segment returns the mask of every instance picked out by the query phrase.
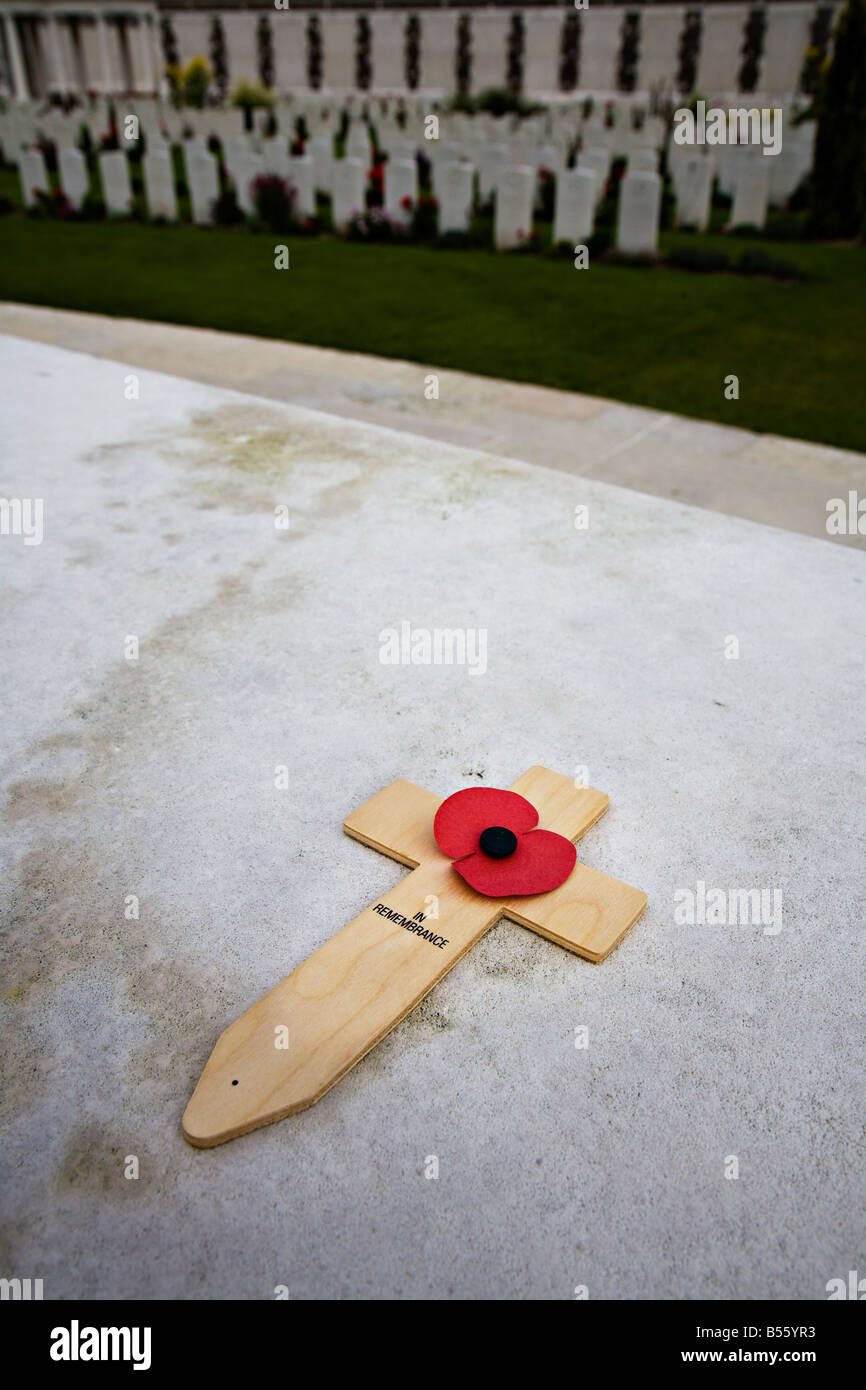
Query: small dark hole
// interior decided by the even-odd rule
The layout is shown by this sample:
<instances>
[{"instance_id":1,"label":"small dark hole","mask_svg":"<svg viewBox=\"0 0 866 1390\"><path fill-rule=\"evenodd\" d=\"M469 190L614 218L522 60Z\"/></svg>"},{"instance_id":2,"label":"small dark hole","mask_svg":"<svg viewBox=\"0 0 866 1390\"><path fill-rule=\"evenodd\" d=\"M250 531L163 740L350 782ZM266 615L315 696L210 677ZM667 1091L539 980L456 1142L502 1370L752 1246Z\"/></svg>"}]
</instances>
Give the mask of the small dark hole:
<instances>
[{"instance_id":1,"label":"small dark hole","mask_svg":"<svg viewBox=\"0 0 866 1390\"><path fill-rule=\"evenodd\" d=\"M231 1084L235 1086L239 1084L238 1080L233 1080Z\"/></svg>"}]
</instances>

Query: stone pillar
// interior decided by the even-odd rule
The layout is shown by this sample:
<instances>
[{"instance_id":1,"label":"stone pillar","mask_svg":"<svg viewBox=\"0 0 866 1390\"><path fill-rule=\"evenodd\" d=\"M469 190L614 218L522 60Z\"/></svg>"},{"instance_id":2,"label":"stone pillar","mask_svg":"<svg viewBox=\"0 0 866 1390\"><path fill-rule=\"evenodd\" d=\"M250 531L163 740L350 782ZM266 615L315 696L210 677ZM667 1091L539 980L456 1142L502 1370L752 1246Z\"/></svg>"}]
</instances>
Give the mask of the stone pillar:
<instances>
[{"instance_id":1,"label":"stone pillar","mask_svg":"<svg viewBox=\"0 0 866 1390\"><path fill-rule=\"evenodd\" d=\"M6 41L10 64L10 74L13 98L17 101L28 101L30 96L25 67L17 33L14 16L8 12L2 16L5 27Z\"/></svg>"},{"instance_id":2,"label":"stone pillar","mask_svg":"<svg viewBox=\"0 0 866 1390\"><path fill-rule=\"evenodd\" d=\"M111 94L114 90L114 82L111 67L106 21L102 15L96 15L95 20L99 47L101 68L101 86L103 94Z\"/></svg>"},{"instance_id":3,"label":"stone pillar","mask_svg":"<svg viewBox=\"0 0 866 1390\"><path fill-rule=\"evenodd\" d=\"M138 19L138 27L141 73L145 92L150 93L154 91L154 78L150 32L150 21L146 16L140 15Z\"/></svg>"},{"instance_id":4,"label":"stone pillar","mask_svg":"<svg viewBox=\"0 0 866 1390\"><path fill-rule=\"evenodd\" d=\"M53 72L53 88L62 94L69 90L69 84L66 79L63 64L58 21L55 16L49 15L47 19L48 39L51 52L51 60Z\"/></svg>"}]
</instances>

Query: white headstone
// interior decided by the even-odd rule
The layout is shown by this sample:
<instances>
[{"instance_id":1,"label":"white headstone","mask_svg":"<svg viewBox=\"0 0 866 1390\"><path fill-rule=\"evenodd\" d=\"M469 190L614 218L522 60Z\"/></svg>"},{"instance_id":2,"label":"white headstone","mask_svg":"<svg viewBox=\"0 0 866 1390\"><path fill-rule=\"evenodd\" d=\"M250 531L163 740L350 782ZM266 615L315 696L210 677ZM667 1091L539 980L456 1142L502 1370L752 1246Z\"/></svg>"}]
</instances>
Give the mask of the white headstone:
<instances>
[{"instance_id":1,"label":"white headstone","mask_svg":"<svg viewBox=\"0 0 866 1390\"><path fill-rule=\"evenodd\" d=\"M596 146L579 151L577 168L592 170L597 175L596 192L596 203L601 201L609 174L611 162L611 151L607 148Z\"/></svg>"},{"instance_id":2,"label":"white headstone","mask_svg":"<svg viewBox=\"0 0 866 1390\"><path fill-rule=\"evenodd\" d=\"M82 153L77 148L67 147L59 150L58 163L61 187L71 206L76 209L80 209L87 194L89 185L87 165Z\"/></svg>"},{"instance_id":3,"label":"white headstone","mask_svg":"<svg viewBox=\"0 0 866 1390\"><path fill-rule=\"evenodd\" d=\"M238 206L246 216L251 216L255 211L253 186L254 180L264 172L262 156L251 150L235 153L230 165L226 160L226 168L234 186Z\"/></svg>"},{"instance_id":4,"label":"white headstone","mask_svg":"<svg viewBox=\"0 0 866 1390\"><path fill-rule=\"evenodd\" d=\"M210 153L194 150L186 155L187 182L189 187L194 222L200 225L210 224L213 219L213 206L219 196L219 179L216 161Z\"/></svg>"},{"instance_id":5,"label":"white headstone","mask_svg":"<svg viewBox=\"0 0 866 1390\"><path fill-rule=\"evenodd\" d=\"M314 181L314 166L312 158L306 156L294 157L289 160L289 179L295 191L294 210L297 217L304 219L316 215L316 201Z\"/></svg>"},{"instance_id":6,"label":"white headstone","mask_svg":"<svg viewBox=\"0 0 866 1390\"><path fill-rule=\"evenodd\" d=\"M705 231L709 223L713 181L713 164L710 158L699 155L695 155L687 161L679 173L677 183L677 219L680 224L694 227L699 231Z\"/></svg>"},{"instance_id":7,"label":"white headstone","mask_svg":"<svg viewBox=\"0 0 866 1390\"><path fill-rule=\"evenodd\" d=\"M98 156L107 212L114 214L128 215L131 209L132 192L126 155L121 151L104 151Z\"/></svg>"},{"instance_id":8,"label":"white headstone","mask_svg":"<svg viewBox=\"0 0 866 1390\"><path fill-rule=\"evenodd\" d=\"M418 183L417 166L415 160L389 158L384 167L385 178L384 183L384 204L386 211L391 218L405 222L410 214L401 205L402 201L408 197L414 205L418 198Z\"/></svg>"},{"instance_id":9,"label":"white headstone","mask_svg":"<svg viewBox=\"0 0 866 1390\"><path fill-rule=\"evenodd\" d=\"M515 166L501 171L498 178L495 194L494 238L497 249L510 249L521 245L529 239L531 233L535 175L535 170L527 166Z\"/></svg>"},{"instance_id":10,"label":"white headstone","mask_svg":"<svg viewBox=\"0 0 866 1390\"><path fill-rule=\"evenodd\" d=\"M365 211L365 165L360 159L346 158L334 162L333 171L332 216L335 228L344 229L354 213Z\"/></svg>"},{"instance_id":11,"label":"white headstone","mask_svg":"<svg viewBox=\"0 0 866 1390\"><path fill-rule=\"evenodd\" d=\"M662 192L662 180L658 175L650 172L626 173L620 185L619 212L617 227L617 250L626 255L656 255L658 247L658 234Z\"/></svg>"},{"instance_id":12,"label":"white headstone","mask_svg":"<svg viewBox=\"0 0 866 1390\"><path fill-rule=\"evenodd\" d=\"M547 169L550 173L558 175L565 166L562 147L550 142L540 144L536 149L533 160L537 169Z\"/></svg>"},{"instance_id":13,"label":"white headstone","mask_svg":"<svg viewBox=\"0 0 866 1390\"><path fill-rule=\"evenodd\" d=\"M143 159L144 182L149 215L152 219L161 218L171 221L177 221L177 204L173 164L169 149L148 150Z\"/></svg>"},{"instance_id":14,"label":"white headstone","mask_svg":"<svg viewBox=\"0 0 866 1390\"><path fill-rule=\"evenodd\" d=\"M459 164L455 163L441 167L438 174L437 197L439 202L438 227L440 235L450 232L468 232L472 212L474 171L469 163Z\"/></svg>"},{"instance_id":15,"label":"white headstone","mask_svg":"<svg viewBox=\"0 0 866 1390\"><path fill-rule=\"evenodd\" d=\"M332 191L334 161L333 156L333 141L331 135L320 135L312 138L308 143L306 149L313 162L315 187L318 192L330 195Z\"/></svg>"},{"instance_id":16,"label":"white headstone","mask_svg":"<svg viewBox=\"0 0 866 1390\"><path fill-rule=\"evenodd\" d=\"M417 146L415 141L401 133L399 136L393 138L388 152L390 159L415 160Z\"/></svg>"},{"instance_id":17,"label":"white headstone","mask_svg":"<svg viewBox=\"0 0 866 1390\"><path fill-rule=\"evenodd\" d=\"M561 171L557 183L553 241L555 245L565 241L572 245L585 243L592 233L597 199L596 195L597 175L593 169L571 169Z\"/></svg>"},{"instance_id":18,"label":"white headstone","mask_svg":"<svg viewBox=\"0 0 866 1390\"><path fill-rule=\"evenodd\" d=\"M494 143L487 146L481 152L479 158L479 195L482 201L486 201L495 190L499 175L507 165L508 159L508 146L503 143Z\"/></svg>"},{"instance_id":19,"label":"white headstone","mask_svg":"<svg viewBox=\"0 0 866 1390\"><path fill-rule=\"evenodd\" d=\"M264 173L286 179L291 179L291 163L286 140L282 137L277 137L273 139L263 140L261 147L262 165Z\"/></svg>"},{"instance_id":20,"label":"white headstone","mask_svg":"<svg viewBox=\"0 0 866 1390\"><path fill-rule=\"evenodd\" d=\"M370 133L366 123L359 119L352 121L346 142L346 157L358 158L362 161L369 161L371 153Z\"/></svg>"},{"instance_id":21,"label":"white headstone","mask_svg":"<svg viewBox=\"0 0 866 1390\"><path fill-rule=\"evenodd\" d=\"M658 173L658 155L654 150L639 148L629 152L627 159L627 169L629 173L645 172Z\"/></svg>"},{"instance_id":22,"label":"white headstone","mask_svg":"<svg viewBox=\"0 0 866 1390\"><path fill-rule=\"evenodd\" d=\"M186 157L194 154L200 155L209 153L206 139L200 135L195 135L184 141L183 145Z\"/></svg>"},{"instance_id":23,"label":"white headstone","mask_svg":"<svg viewBox=\"0 0 866 1390\"><path fill-rule=\"evenodd\" d=\"M18 163L24 203L27 208L33 206L37 203L36 192L48 193L49 187L47 172L43 155L41 149L36 148L21 151L18 155Z\"/></svg>"},{"instance_id":24,"label":"white headstone","mask_svg":"<svg viewBox=\"0 0 866 1390\"><path fill-rule=\"evenodd\" d=\"M763 227L766 217L769 194L769 169L770 159L759 156L746 161L738 170L731 219L731 226L753 225L759 228Z\"/></svg>"}]
</instances>

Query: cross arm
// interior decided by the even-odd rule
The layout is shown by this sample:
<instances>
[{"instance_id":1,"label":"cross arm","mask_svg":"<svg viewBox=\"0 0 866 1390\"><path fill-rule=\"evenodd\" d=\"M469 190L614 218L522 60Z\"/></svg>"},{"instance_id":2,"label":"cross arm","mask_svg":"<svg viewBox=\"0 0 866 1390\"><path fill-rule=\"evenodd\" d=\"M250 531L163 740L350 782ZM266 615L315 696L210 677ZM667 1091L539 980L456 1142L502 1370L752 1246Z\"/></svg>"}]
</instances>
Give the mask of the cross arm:
<instances>
[{"instance_id":1,"label":"cross arm","mask_svg":"<svg viewBox=\"0 0 866 1390\"><path fill-rule=\"evenodd\" d=\"M398 779L376 794L345 819L342 827L348 835L412 868L427 860L441 856L433 835L434 816L443 799L403 779Z\"/></svg>"},{"instance_id":2,"label":"cross arm","mask_svg":"<svg viewBox=\"0 0 866 1390\"><path fill-rule=\"evenodd\" d=\"M647 894L578 862L568 879L558 888L544 894L510 899L503 912L509 919L538 933L595 963L602 961L615 947L637 920L647 903Z\"/></svg>"}]
</instances>

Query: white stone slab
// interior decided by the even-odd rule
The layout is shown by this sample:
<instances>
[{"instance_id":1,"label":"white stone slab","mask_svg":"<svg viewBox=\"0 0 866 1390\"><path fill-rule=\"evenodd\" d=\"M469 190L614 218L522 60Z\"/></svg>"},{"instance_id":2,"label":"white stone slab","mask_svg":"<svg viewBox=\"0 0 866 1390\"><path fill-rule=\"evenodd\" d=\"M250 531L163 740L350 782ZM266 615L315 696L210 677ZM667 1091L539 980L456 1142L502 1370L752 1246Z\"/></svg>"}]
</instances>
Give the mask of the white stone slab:
<instances>
[{"instance_id":1,"label":"white stone slab","mask_svg":"<svg viewBox=\"0 0 866 1390\"><path fill-rule=\"evenodd\" d=\"M355 119L351 123L346 142L346 155L350 157L359 158L362 162L371 160L371 141L368 127L363 120Z\"/></svg>"},{"instance_id":2,"label":"white stone slab","mask_svg":"<svg viewBox=\"0 0 866 1390\"><path fill-rule=\"evenodd\" d=\"M332 193L334 161L333 152L333 139L331 135L317 135L309 140L306 147L306 152L313 162L315 185L317 192L328 195Z\"/></svg>"},{"instance_id":3,"label":"white stone slab","mask_svg":"<svg viewBox=\"0 0 866 1390\"><path fill-rule=\"evenodd\" d=\"M143 172L148 212L152 219L163 218L169 221L176 221L178 216L174 171L171 155L167 149L148 150L143 159Z\"/></svg>"},{"instance_id":4,"label":"white stone slab","mask_svg":"<svg viewBox=\"0 0 866 1390\"><path fill-rule=\"evenodd\" d=\"M657 174L659 166L659 159L657 153L653 150L645 148L638 148L630 151L627 157L627 169L629 173L648 172Z\"/></svg>"},{"instance_id":5,"label":"white stone slab","mask_svg":"<svg viewBox=\"0 0 866 1390\"><path fill-rule=\"evenodd\" d=\"M79 210L89 190L89 180L86 160L81 152L77 148L65 147L58 150L58 168L61 187L71 206Z\"/></svg>"},{"instance_id":6,"label":"white stone slab","mask_svg":"<svg viewBox=\"0 0 866 1390\"><path fill-rule=\"evenodd\" d=\"M479 158L479 194L482 201L486 201L495 191L496 184L501 172L507 167L509 150L505 143L493 142L482 149Z\"/></svg>"},{"instance_id":7,"label":"white stone slab","mask_svg":"<svg viewBox=\"0 0 866 1390\"><path fill-rule=\"evenodd\" d=\"M120 215L127 215L131 212L132 194L128 163L125 153L121 150L101 152L98 158L107 211L111 214Z\"/></svg>"},{"instance_id":8,"label":"white stone slab","mask_svg":"<svg viewBox=\"0 0 866 1390\"><path fill-rule=\"evenodd\" d=\"M678 175L676 205L676 214L678 222L685 226L691 226L700 231L706 231L710 218L713 181L713 163L711 159L701 154L696 154L685 161Z\"/></svg>"},{"instance_id":9,"label":"white stone slab","mask_svg":"<svg viewBox=\"0 0 866 1390\"><path fill-rule=\"evenodd\" d=\"M536 466L14 338L0 343L6 495L44 498L45 538L37 547L3 535L3 868L0 903L14 937L4 953L4 1206L14 1213L14 1269L44 1271L56 1299L257 1299L285 1282L295 1300L573 1300L577 1282L598 1299L819 1300L861 1249L863 1092L858 1038L864 1012L861 876L864 553ZM343 835L342 818L398 775L443 797L467 785L505 786L537 757L610 793L610 809L580 844L580 860L647 891L647 912L607 961L596 967L505 921L490 931L407 1019L312 1109L208 1154L186 1148L178 1130L185 1099L220 1031L404 874L404 869ZM486 629L487 673L471 678L466 666L382 666L379 633L406 620L415 628ZM783 891L782 930L681 921L675 894L708 888ZM756 1221L745 1220L723 1162L734 1151ZM129 1258L130 1204L142 1203L147 1235ZM122 1158L142 1145L141 1182L123 1183ZM289 506L291 531L274 530L274 505ZM125 634L139 636L139 662L124 661ZM139 376L140 401L124 399L126 373ZM425 1158L439 1155L439 1182L424 1181ZM289 766L289 788L275 790L275 763ZM738 635L740 659L725 660L727 634ZM125 920L125 898L140 899L140 920ZM588 508L589 530L575 530L575 508ZM575 1050L575 1027L588 1028L588 1050ZM189 1258L200 1236L208 1258Z\"/></svg>"},{"instance_id":10,"label":"white stone slab","mask_svg":"<svg viewBox=\"0 0 866 1390\"><path fill-rule=\"evenodd\" d=\"M274 138L262 141L261 148L262 168L264 173L286 179L290 178L291 162L287 141L282 135Z\"/></svg>"},{"instance_id":11,"label":"white stone slab","mask_svg":"<svg viewBox=\"0 0 866 1390\"><path fill-rule=\"evenodd\" d=\"M236 152L231 159L226 158L226 168L235 190L235 195L240 208L247 217L254 214L254 201L253 184L256 178L265 172L262 156L253 150L242 152Z\"/></svg>"},{"instance_id":12,"label":"white stone slab","mask_svg":"<svg viewBox=\"0 0 866 1390\"><path fill-rule=\"evenodd\" d=\"M384 207L391 217L405 222L411 214L401 206L404 199L409 198L414 205L418 198L418 182L417 165L415 161L389 158L384 167Z\"/></svg>"},{"instance_id":13,"label":"white stone slab","mask_svg":"<svg viewBox=\"0 0 866 1390\"><path fill-rule=\"evenodd\" d=\"M597 198L597 174L592 168L562 170L557 180L553 239L555 243L583 244L592 235Z\"/></svg>"},{"instance_id":14,"label":"white stone slab","mask_svg":"<svg viewBox=\"0 0 866 1390\"><path fill-rule=\"evenodd\" d=\"M289 161L289 180L295 191L295 211L298 216L304 218L315 216L317 207L314 180L314 164L309 155L291 157Z\"/></svg>"},{"instance_id":15,"label":"white stone slab","mask_svg":"<svg viewBox=\"0 0 866 1390\"><path fill-rule=\"evenodd\" d=\"M343 230L355 212L363 212L365 208L366 166L360 159L345 158L334 162L333 171L333 188L332 217L335 228Z\"/></svg>"},{"instance_id":16,"label":"white stone slab","mask_svg":"<svg viewBox=\"0 0 866 1390\"><path fill-rule=\"evenodd\" d=\"M466 232L469 228L473 204L474 170L469 163L455 163L448 165L440 166L436 191L439 204L438 213L438 228L440 235L450 232Z\"/></svg>"},{"instance_id":17,"label":"white stone slab","mask_svg":"<svg viewBox=\"0 0 866 1390\"><path fill-rule=\"evenodd\" d=\"M535 171L527 166L514 166L501 171L497 181L495 197L494 240L498 250L512 249L528 241L532 230Z\"/></svg>"},{"instance_id":18,"label":"white stone slab","mask_svg":"<svg viewBox=\"0 0 866 1390\"><path fill-rule=\"evenodd\" d=\"M578 155L577 168L592 170L596 175L596 200L598 204L603 197L612 161L612 154L610 149L603 146L596 145L582 148Z\"/></svg>"},{"instance_id":19,"label":"white stone slab","mask_svg":"<svg viewBox=\"0 0 866 1390\"><path fill-rule=\"evenodd\" d=\"M213 221L213 206L219 196L219 180L217 162L212 154L194 149L185 159L187 179L192 205L193 219L197 224L205 225Z\"/></svg>"},{"instance_id":20,"label":"white stone slab","mask_svg":"<svg viewBox=\"0 0 866 1390\"><path fill-rule=\"evenodd\" d=\"M744 162L738 171L731 217L731 226L753 225L761 229L765 222L769 198L770 160L759 154Z\"/></svg>"},{"instance_id":21,"label":"white stone slab","mask_svg":"<svg viewBox=\"0 0 866 1390\"><path fill-rule=\"evenodd\" d=\"M41 149L34 148L20 151L17 157L23 198L25 207L35 206L38 200L36 196L37 192L49 193L49 182L45 161Z\"/></svg>"},{"instance_id":22,"label":"white stone slab","mask_svg":"<svg viewBox=\"0 0 866 1390\"><path fill-rule=\"evenodd\" d=\"M662 182L658 174L646 173L627 173L621 181L620 188L616 245L618 251L625 255L638 256L654 256L658 249L658 236L662 191Z\"/></svg>"}]
</instances>

